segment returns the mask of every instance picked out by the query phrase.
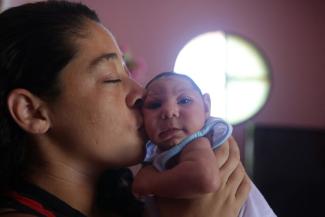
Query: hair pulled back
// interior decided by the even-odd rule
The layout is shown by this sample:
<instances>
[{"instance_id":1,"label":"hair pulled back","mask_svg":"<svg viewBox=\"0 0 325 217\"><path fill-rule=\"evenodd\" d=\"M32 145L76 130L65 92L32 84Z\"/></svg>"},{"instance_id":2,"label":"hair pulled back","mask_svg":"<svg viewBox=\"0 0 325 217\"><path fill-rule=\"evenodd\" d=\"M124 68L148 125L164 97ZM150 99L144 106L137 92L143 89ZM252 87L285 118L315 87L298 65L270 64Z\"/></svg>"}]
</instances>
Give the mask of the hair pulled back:
<instances>
[{"instance_id":1,"label":"hair pulled back","mask_svg":"<svg viewBox=\"0 0 325 217\"><path fill-rule=\"evenodd\" d=\"M91 20L99 23L99 19L96 13L83 4L64 1L42 1L44 2L30 3L9 9L0 14L0 205L2 191L14 186L20 180L28 161L26 153L28 149L27 134L15 123L10 114L7 105L7 99L10 92L17 88L23 88L45 100L52 101L61 93L58 80L60 72L71 60L78 51L75 39L87 37L86 21ZM100 209L115 216L142 216L143 210L143 204L135 199L131 192L132 174L128 168L105 171L99 182L98 189L97 202Z\"/></svg>"},{"instance_id":2,"label":"hair pulled back","mask_svg":"<svg viewBox=\"0 0 325 217\"><path fill-rule=\"evenodd\" d=\"M8 94L14 89L19 88L23 88L44 99L53 100L59 95L59 90L58 77L60 72L69 62L73 58L77 51L77 47L74 43L74 39L87 36L87 32L85 23L87 19L100 22L95 12L82 4L63 1L45 1L43 2L31 3L8 9L0 14L0 178L0 188L4 188L14 183L16 179L20 176L24 168L26 155L26 135L22 129L14 122L7 108L7 102Z\"/></svg>"}]
</instances>

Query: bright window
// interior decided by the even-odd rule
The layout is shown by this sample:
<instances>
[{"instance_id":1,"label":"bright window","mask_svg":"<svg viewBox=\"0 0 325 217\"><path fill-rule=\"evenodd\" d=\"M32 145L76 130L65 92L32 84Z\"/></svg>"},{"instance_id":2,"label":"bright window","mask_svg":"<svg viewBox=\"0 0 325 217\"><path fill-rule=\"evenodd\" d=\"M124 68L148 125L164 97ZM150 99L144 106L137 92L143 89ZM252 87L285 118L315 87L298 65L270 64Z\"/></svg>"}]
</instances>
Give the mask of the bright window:
<instances>
[{"instance_id":1,"label":"bright window","mask_svg":"<svg viewBox=\"0 0 325 217\"><path fill-rule=\"evenodd\" d=\"M270 72L267 64L263 57L256 47L246 40L239 36L218 31L219 32L211 32L200 35L189 42L184 47L178 54L174 67L174 71L180 73L187 74L199 85L203 92L211 94L211 111L213 116L221 117L233 124L238 124L248 119L258 112L267 100L270 88Z\"/></svg>"}]
</instances>

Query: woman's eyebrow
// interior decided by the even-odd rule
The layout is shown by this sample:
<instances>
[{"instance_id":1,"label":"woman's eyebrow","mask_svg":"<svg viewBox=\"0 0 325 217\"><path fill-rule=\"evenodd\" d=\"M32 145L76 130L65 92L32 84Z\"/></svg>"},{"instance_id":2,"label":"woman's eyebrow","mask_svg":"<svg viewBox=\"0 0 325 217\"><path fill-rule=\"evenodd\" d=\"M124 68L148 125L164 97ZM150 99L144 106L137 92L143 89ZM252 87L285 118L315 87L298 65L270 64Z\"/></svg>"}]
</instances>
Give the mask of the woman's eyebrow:
<instances>
[{"instance_id":1,"label":"woman's eyebrow","mask_svg":"<svg viewBox=\"0 0 325 217\"><path fill-rule=\"evenodd\" d=\"M117 53L105 53L103 54L102 54L93 59L90 63L88 68L92 68L99 64L103 61L111 60L112 59L116 59L118 57Z\"/></svg>"}]
</instances>

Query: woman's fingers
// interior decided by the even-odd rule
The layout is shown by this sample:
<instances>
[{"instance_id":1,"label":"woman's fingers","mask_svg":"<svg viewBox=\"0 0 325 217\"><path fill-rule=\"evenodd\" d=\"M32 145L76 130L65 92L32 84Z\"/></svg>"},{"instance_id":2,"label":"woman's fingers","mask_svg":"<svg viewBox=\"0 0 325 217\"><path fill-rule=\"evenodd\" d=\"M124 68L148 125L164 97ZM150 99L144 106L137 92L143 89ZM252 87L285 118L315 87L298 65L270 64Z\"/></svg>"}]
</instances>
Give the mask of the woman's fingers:
<instances>
[{"instance_id":1,"label":"woman's fingers","mask_svg":"<svg viewBox=\"0 0 325 217\"><path fill-rule=\"evenodd\" d=\"M220 169L220 173L222 178L221 182L223 183L221 184L226 184L226 181L227 183L229 178L232 173L235 178L237 174L233 174L240 162L240 154L238 146L236 142L233 138L231 138L227 141L229 141L229 154L227 159Z\"/></svg>"},{"instance_id":2,"label":"woman's fingers","mask_svg":"<svg viewBox=\"0 0 325 217\"><path fill-rule=\"evenodd\" d=\"M236 199L238 198L240 199L248 193L250 189L250 181L246 173L242 164L240 162L237 167L230 176L227 182L227 185L232 186L232 193L235 197Z\"/></svg>"},{"instance_id":3,"label":"woman's fingers","mask_svg":"<svg viewBox=\"0 0 325 217\"><path fill-rule=\"evenodd\" d=\"M247 198L250 188L250 182L240 161L240 155L238 146L236 142L232 137L214 153L217 159L220 170L221 183L220 188L216 192L205 194L198 198L189 200L174 200L166 198L161 198L157 199L160 212L160 216L197 217L201 216L212 217L220 216L225 217L237 217L240 210Z\"/></svg>"},{"instance_id":4,"label":"woman's fingers","mask_svg":"<svg viewBox=\"0 0 325 217\"><path fill-rule=\"evenodd\" d=\"M235 197L236 199L242 202L246 201L247 197L247 196L249 193L251 189L251 181L247 175L246 174L240 185L238 188L237 193L236 191Z\"/></svg>"},{"instance_id":5,"label":"woman's fingers","mask_svg":"<svg viewBox=\"0 0 325 217\"><path fill-rule=\"evenodd\" d=\"M240 153L239 148L236 141L231 137L228 141L228 146L229 154L227 159L220 169L221 181L221 186L224 195L227 195L228 201L232 201L234 206L234 210L236 210L235 207L240 208L247 198L251 187L251 183L241 162L240 161ZM241 206L235 206L239 204Z\"/></svg>"},{"instance_id":6,"label":"woman's fingers","mask_svg":"<svg viewBox=\"0 0 325 217\"><path fill-rule=\"evenodd\" d=\"M216 150L215 149L215 154L217 161L219 169L220 168L224 165L228 158L229 154L229 143L228 139L225 143Z\"/></svg>"}]
</instances>

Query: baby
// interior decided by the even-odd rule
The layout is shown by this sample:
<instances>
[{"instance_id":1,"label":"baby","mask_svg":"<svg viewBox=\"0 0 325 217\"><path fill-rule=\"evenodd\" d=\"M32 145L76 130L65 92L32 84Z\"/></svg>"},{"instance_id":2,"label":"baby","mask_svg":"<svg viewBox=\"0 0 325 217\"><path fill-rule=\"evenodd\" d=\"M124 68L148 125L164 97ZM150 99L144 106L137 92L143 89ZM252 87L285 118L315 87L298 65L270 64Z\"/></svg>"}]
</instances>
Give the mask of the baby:
<instances>
[{"instance_id":1,"label":"baby","mask_svg":"<svg viewBox=\"0 0 325 217\"><path fill-rule=\"evenodd\" d=\"M138 173L135 178L133 185L133 191L138 195L145 196L152 195L161 197L182 198L194 198L206 193L217 191L220 183L219 170L213 150L224 143L230 136L232 131L232 127L221 119L210 117L210 98L208 94L202 94L200 89L191 78L185 75L179 74L172 72L166 72L158 75L151 80L147 85L147 95L144 100L143 111L145 128L150 140L147 144L147 154L144 167ZM276 216L254 185L248 199L241 211L240 216Z\"/></svg>"}]
</instances>

